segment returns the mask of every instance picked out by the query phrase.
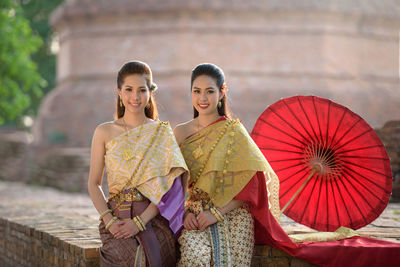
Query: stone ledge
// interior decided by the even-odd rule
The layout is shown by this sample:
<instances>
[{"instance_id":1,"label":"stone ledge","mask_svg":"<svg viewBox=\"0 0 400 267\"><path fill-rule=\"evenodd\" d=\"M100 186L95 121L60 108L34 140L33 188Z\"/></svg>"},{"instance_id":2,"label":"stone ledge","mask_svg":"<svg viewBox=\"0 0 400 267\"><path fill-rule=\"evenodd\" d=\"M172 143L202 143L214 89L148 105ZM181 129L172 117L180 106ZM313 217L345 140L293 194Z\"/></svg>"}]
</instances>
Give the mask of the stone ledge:
<instances>
[{"instance_id":1,"label":"stone ledge","mask_svg":"<svg viewBox=\"0 0 400 267\"><path fill-rule=\"evenodd\" d=\"M48 219L42 218L42 220L31 223L33 216L14 217L7 219L0 217L0 260L1 266L85 266L90 267L99 266L99 249L101 242L96 228L93 227L94 222L90 221L83 217L74 219L81 219L78 226L72 227L61 226L59 222L60 218ZM258 245L255 249L251 267L252 266L314 266L313 265L292 257L284 252L270 247Z\"/></svg>"},{"instance_id":2,"label":"stone ledge","mask_svg":"<svg viewBox=\"0 0 400 267\"><path fill-rule=\"evenodd\" d=\"M99 266L98 255L101 244L98 231L98 215L88 195L62 192L51 188L29 186L21 183L0 181L0 266ZM379 218L369 225L358 230L361 234L384 240L400 242L400 203L392 203L385 210ZM292 257L284 252L267 246L256 246L253 257L252 266L314 266L299 259ZM309 228L297 224L282 215L281 220L283 227L287 233L298 233L311 232Z\"/></svg>"},{"instance_id":3,"label":"stone ledge","mask_svg":"<svg viewBox=\"0 0 400 267\"><path fill-rule=\"evenodd\" d=\"M37 221L34 215L29 216L13 217L8 218L0 217L0 266L98 266L98 250L101 244L98 234L97 229L93 227L93 223L87 220L83 217L76 217L73 219L80 219L79 224L75 226L71 225L72 219L65 225L59 221L66 218L42 218Z\"/></svg>"},{"instance_id":4,"label":"stone ledge","mask_svg":"<svg viewBox=\"0 0 400 267\"><path fill-rule=\"evenodd\" d=\"M99 266L98 254L101 243L98 231L98 215L87 195L62 192L51 188L29 186L22 183L0 181L0 266ZM252 266L308 266L312 266L285 253L267 246L256 246L253 258Z\"/></svg>"}]
</instances>

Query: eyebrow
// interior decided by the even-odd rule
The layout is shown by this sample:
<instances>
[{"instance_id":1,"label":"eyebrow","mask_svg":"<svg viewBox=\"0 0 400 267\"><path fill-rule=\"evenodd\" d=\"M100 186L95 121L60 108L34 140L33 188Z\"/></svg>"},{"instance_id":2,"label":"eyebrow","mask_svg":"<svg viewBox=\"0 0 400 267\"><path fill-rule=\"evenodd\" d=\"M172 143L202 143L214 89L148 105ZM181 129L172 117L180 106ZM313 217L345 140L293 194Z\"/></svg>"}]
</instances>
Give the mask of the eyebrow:
<instances>
[{"instance_id":1,"label":"eyebrow","mask_svg":"<svg viewBox=\"0 0 400 267\"><path fill-rule=\"evenodd\" d=\"M215 89L214 87L208 87L206 88L205 89L205 90L210 89L216 90ZM201 91L201 88L195 87L192 88L195 89L200 89Z\"/></svg>"},{"instance_id":2,"label":"eyebrow","mask_svg":"<svg viewBox=\"0 0 400 267\"><path fill-rule=\"evenodd\" d=\"M133 88L133 86L127 85L125 85L125 88ZM147 87L143 86L141 86L137 88L141 89L145 89Z\"/></svg>"}]
</instances>

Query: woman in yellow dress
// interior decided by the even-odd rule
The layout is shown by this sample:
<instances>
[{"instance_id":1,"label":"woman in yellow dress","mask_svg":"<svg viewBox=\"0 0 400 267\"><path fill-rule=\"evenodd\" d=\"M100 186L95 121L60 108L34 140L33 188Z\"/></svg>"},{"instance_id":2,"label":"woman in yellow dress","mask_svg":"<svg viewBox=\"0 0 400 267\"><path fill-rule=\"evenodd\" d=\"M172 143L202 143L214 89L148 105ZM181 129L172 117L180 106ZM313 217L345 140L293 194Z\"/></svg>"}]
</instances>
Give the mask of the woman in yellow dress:
<instances>
[{"instance_id":1,"label":"woman in yellow dress","mask_svg":"<svg viewBox=\"0 0 400 267\"><path fill-rule=\"evenodd\" d=\"M117 120L100 124L95 130L92 142L90 171L88 186L89 193L95 207L100 215L100 223L99 228L102 245L100 252L100 266L175 266L176 262L175 234L179 231L182 224L183 214L184 194L181 183L181 174L185 173L187 168L171 129L168 123L157 121L158 116L153 93L157 87L152 80L152 74L148 65L139 61L126 63L118 73L117 84L118 99L117 104ZM101 187L104 168L107 174L107 179L110 196L107 202Z\"/></svg>"},{"instance_id":2,"label":"woman in yellow dress","mask_svg":"<svg viewBox=\"0 0 400 267\"><path fill-rule=\"evenodd\" d=\"M177 126L174 132L190 172L187 189L189 195L185 205L184 228L179 239L181 255L178 266L250 266L254 244L265 244L280 249L291 255L320 266L397 266L400 258L400 244L360 236L349 229L335 233L320 233L304 236L295 242L286 234L279 224L279 180L262 154L240 122L231 119L227 107L227 91L222 70L212 64L200 64L192 71L191 84L192 102L194 109L194 119Z\"/></svg>"},{"instance_id":3,"label":"woman in yellow dress","mask_svg":"<svg viewBox=\"0 0 400 267\"><path fill-rule=\"evenodd\" d=\"M247 194L242 190L252 188L257 188L256 183L262 178L265 184L265 178L256 174L265 172L276 179L275 175L264 157L250 137L240 121L231 119L227 106L227 91L222 70L213 64L200 64L192 71L191 84L192 103L194 108L194 119L179 125L175 128L174 132L190 172L190 177L188 181L188 199L185 204L184 229L179 240L181 256L178 266L250 266L253 253L254 241L254 223L251 213Z\"/></svg>"}]
</instances>

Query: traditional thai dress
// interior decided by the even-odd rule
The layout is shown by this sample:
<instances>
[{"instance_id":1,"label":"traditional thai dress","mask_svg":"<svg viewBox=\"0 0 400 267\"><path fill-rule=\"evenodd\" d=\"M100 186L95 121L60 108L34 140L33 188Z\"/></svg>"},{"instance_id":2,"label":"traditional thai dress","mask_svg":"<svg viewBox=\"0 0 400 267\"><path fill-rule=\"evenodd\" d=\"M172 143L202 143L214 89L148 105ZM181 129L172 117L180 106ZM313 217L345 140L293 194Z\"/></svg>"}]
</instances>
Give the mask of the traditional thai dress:
<instances>
[{"instance_id":1,"label":"traditional thai dress","mask_svg":"<svg viewBox=\"0 0 400 267\"><path fill-rule=\"evenodd\" d=\"M110 196L108 206L113 210L113 214L121 220L129 220L143 212L151 202L157 205L160 213L146 225L146 230L129 239L115 239L111 233L105 229L105 224L101 222L99 228L101 239L103 245L100 250L100 262L102 266L175 266L176 262L175 234L181 229L184 209L184 193L181 182L181 174L185 172L187 168L169 124L164 122L154 121L132 129L114 138L106 144L105 165Z\"/></svg>"},{"instance_id":2,"label":"traditional thai dress","mask_svg":"<svg viewBox=\"0 0 400 267\"><path fill-rule=\"evenodd\" d=\"M200 211L208 209L213 206L221 208L228 204L233 199L242 199L237 197L255 175L257 172L266 173L269 178L268 182L272 187L273 181L278 179L266 160L241 123L237 120L230 120L222 118L186 139L181 145L182 153L190 170L189 195L185 208L197 216ZM245 204L244 206L233 210L226 214L223 221L212 225L204 230L183 230L181 236L178 241L181 246L181 257L178 266L249 266L253 255L254 239L254 224L249 205ZM277 203L279 198L269 199Z\"/></svg>"},{"instance_id":3,"label":"traditional thai dress","mask_svg":"<svg viewBox=\"0 0 400 267\"><path fill-rule=\"evenodd\" d=\"M225 206L232 198L245 201L245 207L236 209L226 214L223 223L217 223L202 231L196 230L183 230L181 236L178 240L181 246L181 257L178 266L250 266L253 244L265 244L282 250L291 255L320 266L399 266L400 258L400 244L360 236L350 229L339 228L336 233L318 233L313 235L289 237L279 224L280 209L279 204L279 180L264 157L254 143L243 126L239 122L222 118L195 134L187 138L181 145L182 153L190 170L189 197L185 207L197 215L200 210L206 210L212 205L219 207Z\"/></svg>"}]
</instances>

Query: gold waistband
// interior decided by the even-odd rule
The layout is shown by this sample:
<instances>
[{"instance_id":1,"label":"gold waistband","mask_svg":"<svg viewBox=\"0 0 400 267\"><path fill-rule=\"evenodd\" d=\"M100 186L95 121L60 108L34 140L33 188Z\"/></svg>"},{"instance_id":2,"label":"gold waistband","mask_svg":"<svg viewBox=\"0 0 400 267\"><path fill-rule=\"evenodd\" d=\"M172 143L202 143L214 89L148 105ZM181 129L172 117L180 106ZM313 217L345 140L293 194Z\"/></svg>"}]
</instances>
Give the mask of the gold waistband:
<instances>
[{"instance_id":1,"label":"gold waistband","mask_svg":"<svg viewBox=\"0 0 400 267\"><path fill-rule=\"evenodd\" d=\"M120 203L125 202L133 202L142 201L146 199L136 188L130 188L132 189L123 190L125 191L115 194L114 194L109 197L109 201L111 200L116 201Z\"/></svg>"}]
</instances>

